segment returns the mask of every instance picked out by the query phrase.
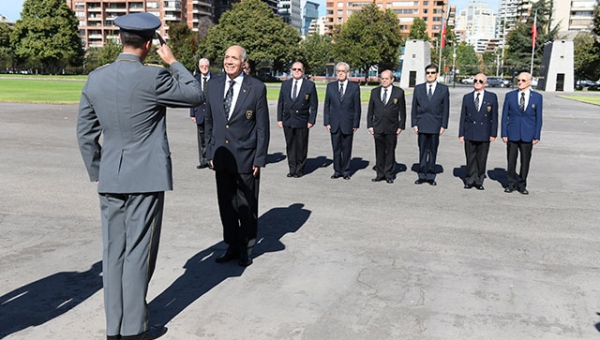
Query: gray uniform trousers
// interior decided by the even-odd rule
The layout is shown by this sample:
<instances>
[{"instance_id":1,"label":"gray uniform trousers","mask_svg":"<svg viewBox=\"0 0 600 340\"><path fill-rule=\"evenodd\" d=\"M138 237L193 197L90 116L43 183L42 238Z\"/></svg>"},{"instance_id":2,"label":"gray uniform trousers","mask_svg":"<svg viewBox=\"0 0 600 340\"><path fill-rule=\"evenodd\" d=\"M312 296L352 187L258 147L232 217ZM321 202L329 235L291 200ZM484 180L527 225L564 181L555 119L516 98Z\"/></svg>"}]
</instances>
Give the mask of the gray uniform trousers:
<instances>
[{"instance_id":1,"label":"gray uniform trousers","mask_svg":"<svg viewBox=\"0 0 600 340\"><path fill-rule=\"evenodd\" d=\"M154 271L158 250L160 235L164 202L164 192L152 192L148 193L122 194L99 193L101 212L103 247L103 276L105 309L107 318L107 334L136 335L149 329L146 296L149 282ZM124 253L110 249L124 249Z\"/></svg>"}]
</instances>

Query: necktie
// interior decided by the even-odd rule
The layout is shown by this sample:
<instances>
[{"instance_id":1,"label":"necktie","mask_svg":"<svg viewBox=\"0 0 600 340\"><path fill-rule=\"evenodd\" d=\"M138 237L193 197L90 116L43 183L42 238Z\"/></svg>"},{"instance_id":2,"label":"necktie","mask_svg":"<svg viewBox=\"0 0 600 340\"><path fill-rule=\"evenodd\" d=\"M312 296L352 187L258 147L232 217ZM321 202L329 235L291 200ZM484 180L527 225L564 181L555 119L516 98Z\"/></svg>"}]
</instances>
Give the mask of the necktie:
<instances>
[{"instance_id":1,"label":"necktie","mask_svg":"<svg viewBox=\"0 0 600 340\"><path fill-rule=\"evenodd\" d=\"M520 108L524 113L525 109L525 93L523 92L521 92L521 97L519 103Z\"/></svg>"},{"instance_id":2,"label":"necktie","mask_svg":"<svg viewBox=\"0 0 600 340\"><path fill-rule=\"evenodd\" d=\"M224 99L224 109L226 114L229 120L230 115L230 111L233 98L233 90L235 82L236 81L232 80L231 79L229 88Z\"/></svg>"},{"instance_id":3,"label":"necktie","mask_svg":"<svg viewBox=\"0 0 600 340\"><path fill-rule=\"evenodd\" d=\"M343 83L340 83L339 95L340 99L341 101L344 93L343 87Z\"/></svg>"},{"instance_id":4,"label":"necktie","mask_svg":"<svg viewBox=\"0 0 600 340\"><path fill-rule=\"evenodd\" d=\"M297 94L297 81L294 81L294 84L292 94L292 100L296 100Z\"/></svg>"},{"instance_id":5,"label":"necktie","mask_svg":"<svg viewBox=\"0 0 600 340\"><path fill-rule=\"evenodd\" d=\"M479 109L479 101L480 93L477 93L474 103L475 106L478 111Z\"/></svg>"},{"instance_id":6,"label":"necktie","mask_svg":"<svg viewBox=\"0 0 600 340\"><path fill-rule=\"evenodd\" d=\"M384 105L387 104L388 97L387 96L387 88L384 89L383 97L383 101Z\"/></svg>"},{"instance_id":7,"label":"necktie","mask_svg":"<svg viewBox=\"0 0 600 340\"><path fill-rule=\"evenodd\" d=\"M428 95L428 99L431 99L432 95L432 85L429 85Z\"/></svg>"},{"instance_id":8,"label":"necktie","mask_svg":"<svg viewBox=\"0 0 600 340\"><path fill-rule=\"evenodd\" d=\"M203 77L202 91L205 96L206 96L207 90L207 77Z\"/></svg>"}]
</instances>

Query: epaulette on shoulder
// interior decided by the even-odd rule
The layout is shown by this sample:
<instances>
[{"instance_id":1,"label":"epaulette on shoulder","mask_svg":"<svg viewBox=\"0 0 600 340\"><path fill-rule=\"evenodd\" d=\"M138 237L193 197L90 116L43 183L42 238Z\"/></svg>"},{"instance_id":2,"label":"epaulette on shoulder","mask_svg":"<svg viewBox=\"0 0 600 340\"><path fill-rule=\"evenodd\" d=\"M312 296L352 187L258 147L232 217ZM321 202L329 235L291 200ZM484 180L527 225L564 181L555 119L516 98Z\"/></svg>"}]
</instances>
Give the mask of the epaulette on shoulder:
<instances>
[{"instance_id":1,"label":"epaulette on shoulder","mask_svg":"<svg viewBox=\"0 0 600 340\"><path fill-rule=\"evenodd\" d=\"M160 64L144 64L144 66L149 66L153 67L164 68L164 66Z\"/></svg>"},{"instance_id":2,"label":"epaulette on shoulder","mask_svg":"<svg viewBox=\"0 0 600 340\"><path fill-rule=\"evenodd\" d=\"M95 69L91 72L89 73L95 72L104 68L110 65L111 65L111 63L107 63L107 64L100 66Z\"/></svg>"}]
</instances>

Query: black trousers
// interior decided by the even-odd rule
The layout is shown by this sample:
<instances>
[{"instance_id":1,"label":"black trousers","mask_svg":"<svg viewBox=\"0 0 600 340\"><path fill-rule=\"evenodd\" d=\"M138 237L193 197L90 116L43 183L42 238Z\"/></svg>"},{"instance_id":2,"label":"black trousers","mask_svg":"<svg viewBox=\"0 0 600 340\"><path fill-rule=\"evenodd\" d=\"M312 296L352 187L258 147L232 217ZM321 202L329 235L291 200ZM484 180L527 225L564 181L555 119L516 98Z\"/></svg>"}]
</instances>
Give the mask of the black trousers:
<instances>
[{"instance_id":1,"label":"black trousers","mask_svg":"<svg viewBox=\"0 0 600 340\"><path fill-rule=\"evenodd\" d=\"M419 132L418 135L419 157L419 165L418 178L426 180L435 180L436 175L435 171L435 167L439 142L439 133L432 134L428 133L423 133Z\"/></svg>"},{"instance_id":2,"label":"black trousers","mask_svg":"<svg viewBox=\"0 0 600 340\"><path fill-rule=\"evenodd\" d=\"M309 131L308 127L300 128L293 128L283 126L286 143L286 151L288 160L289 174L301 176L303 175L307 157Z\"/></svg>"},{"instance_id":3,"label":"black trousers","mask_svg":"<svg viewBox=\"0 0 600 340\"><path fill-rule=\"evenodd\" d=\"M507 156L508 164L507 168L508 180L508 188L520 190L526 189L527 183L527 178L529 170L532 153L532 142L514 141L507 141ZM519 179L517 183L516 168L517 158L520 152L520 164Z\"/></svg>"},{"instance_id":4,"label":"black trousers","mask_svg":"<svg viewBox=\"0 0 600 340\"><path fill-rule=\"evenodd\" d=\"M464 145L466 160L466 184L471 185L482 185L485 178L486 166L490 143L489 141L474 141L464 140Z\"/></svg>"},{"instance_id":5,"label":"black trousers","mask_svg":"<svg viewBox=\"0 0 600 340\"><path fill-rule=\"evenodd\" d=\"M208 160L206 159L205 134L205 124L203 123L201 124L197 124L197 137L198 143L199 161L199 165L206 165L208 164Z\"/></svg>"},{"instance_id":6,"label":"black trousers","mask_svg":"<svg viewBox=\"0 0 600 340\"><path fill-rule=\"evenodd\" d=\"M390 134L376 133L374 135L376 160L375 169L377 173L377 177L380 178L384 177L387 179L393 179L395 175L395 151L397 143L397 135L394 133Z\"/></svg>"},{"instance_id":7,"label":"black trousers","mask_svg":"<svg viewBox=\"0 0 600 340\"><path fill-rule=\"evenodd\" d=\"M350 165L352 148L353 134L343 134L339 129L336 133L331 133L331 137L333 153L333 160L334 170L336 174L350 175Z\"/></svg>"},{"instance_id":8,"label":"black trousers","mask_svg":"<svg viewBox=\"0 0 600 340\"><path fill-rule=\"evenodd\" d=\"M258 214L258 199L260 178L260 174L255 178L251 173L245 174L222 172L216 172L216 178L218 202L220 215L223 227L223 235L225 243L237 249L245 247L251 248L254 244L257 236Z\"/></svg>"}]
</instances>

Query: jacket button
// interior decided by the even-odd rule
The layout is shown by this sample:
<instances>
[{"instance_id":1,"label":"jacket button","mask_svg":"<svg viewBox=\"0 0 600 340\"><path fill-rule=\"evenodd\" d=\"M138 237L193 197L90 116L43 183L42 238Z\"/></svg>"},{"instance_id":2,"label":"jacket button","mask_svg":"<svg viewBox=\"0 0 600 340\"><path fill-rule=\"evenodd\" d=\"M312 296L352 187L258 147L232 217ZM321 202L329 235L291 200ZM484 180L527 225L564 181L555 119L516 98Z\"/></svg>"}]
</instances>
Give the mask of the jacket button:
<instances>
[{"instance_id":1,"label":"jacket button","mask_svg":"<svg viewBox=\"0 0 600 340\"><path fill-rule=\"evenodd\" d=\"M228 129L229 129L229 125L224 126Z\"/></svg>"},{"instance_id":2,"label":"jacket button","mask_svg":"<svg viewBox=\"0 0 600 340\"><path fill-rule=\"evenodd\" d=\"M229 140L225 140L225 143L228 144L229 144Z\"/></svg>"}]
</instances>

